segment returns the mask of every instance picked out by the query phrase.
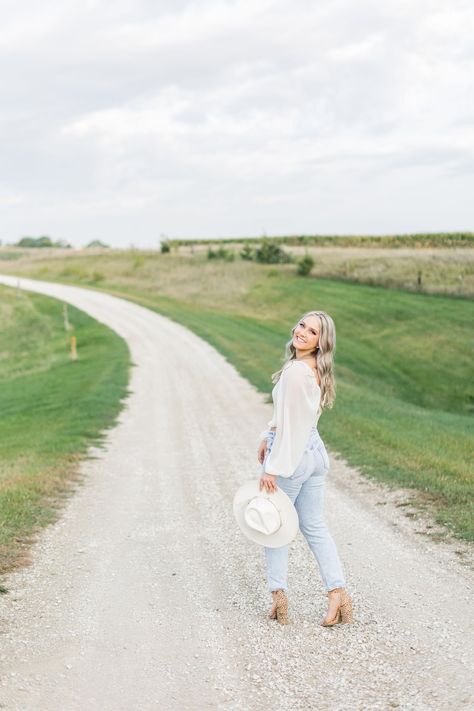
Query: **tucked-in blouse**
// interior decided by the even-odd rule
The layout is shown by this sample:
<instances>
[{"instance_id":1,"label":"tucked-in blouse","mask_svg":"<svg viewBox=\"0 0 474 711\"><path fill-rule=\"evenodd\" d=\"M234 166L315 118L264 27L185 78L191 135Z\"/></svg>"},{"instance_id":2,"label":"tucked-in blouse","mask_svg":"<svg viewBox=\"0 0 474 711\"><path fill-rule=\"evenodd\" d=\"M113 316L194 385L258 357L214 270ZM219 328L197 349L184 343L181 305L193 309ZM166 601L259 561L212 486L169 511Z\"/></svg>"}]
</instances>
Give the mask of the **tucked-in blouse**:
<instances>
[{"instance_id":1,"label":"tucked-in blouse","mask_svg":"<svg viewBox=\"0 0 474 711\"><path fill-rule=\"evenodd\" d=\"M276 427L274 442L265 462L265 473L282 476L286 478L292 475L298 466L306 447L312 428L317 425L321 412L320 404L321 392L313 371L310 366L302 361L294 359L286 365L272 391L273 406L273 415L268 424L268 428ZM267 435L269 430L265 430L259 437L263 440Z\"/></svg>"}]
</instances>

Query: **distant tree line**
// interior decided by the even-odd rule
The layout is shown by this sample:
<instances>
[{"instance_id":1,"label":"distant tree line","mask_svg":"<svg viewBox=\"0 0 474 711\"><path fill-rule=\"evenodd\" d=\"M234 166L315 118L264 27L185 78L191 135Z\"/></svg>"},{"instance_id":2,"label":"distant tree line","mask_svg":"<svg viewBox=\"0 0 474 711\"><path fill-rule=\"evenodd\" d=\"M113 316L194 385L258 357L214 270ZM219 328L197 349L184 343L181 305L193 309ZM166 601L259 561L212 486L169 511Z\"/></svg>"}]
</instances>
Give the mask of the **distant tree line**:
<instances>
[{"instance_id":1,"label":"distant tree line","mask_svg":"<svg viewBox=\"0 0 474 711\"><path fill-rule=\"evenodd\" d=\"M48 236L33 237L31 236L23 236L14 246L18 247L35 248L69 248L72 246L70 244L63 240L54 241Z\"/></svg>"},{"instance_id":2,"label":"distant tree line","mask_svg":"<svg viewBox=\"0 0 474 711\"><path fill-rule=\"evenodd\" d=\"M85 248L110 248L110 245L106 244L100 240L96 239L87 244Z\"/></svg>"},{"instance_id":3,"label":"distant tree line","mask_svg":"<svg viewBox=\"0 0 474 711\"><path fill-rule=\"evenodd\" d=\"M58 240L54 241L48 236L44 235L39 237L25 236L12 246L24 248L64 248L69 249L72 245L64 240ZM97 239L90 241L86 246L86 248L109 248L109 245Z\"/></svg>"}]
</instances>

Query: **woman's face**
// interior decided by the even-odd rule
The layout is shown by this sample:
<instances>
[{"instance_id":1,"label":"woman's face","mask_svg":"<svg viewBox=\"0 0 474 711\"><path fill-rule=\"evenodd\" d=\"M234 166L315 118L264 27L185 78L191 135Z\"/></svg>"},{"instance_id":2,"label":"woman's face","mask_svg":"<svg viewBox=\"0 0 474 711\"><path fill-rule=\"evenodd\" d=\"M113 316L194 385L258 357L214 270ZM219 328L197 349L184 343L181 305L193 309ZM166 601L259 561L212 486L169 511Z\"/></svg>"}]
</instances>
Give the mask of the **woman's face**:
<instances>
[{"instance_id":1,"label":"woman's face","mask_svg":"<svg viewBox=\"0 0 474 711\"><path fill-rule=\"evenodd\" d=\"M318 345L319 341L320 326L318 317L311 315L301 320L296 326L293 333L293 344L296 350L303 352L311 352L315 350Z\"/></svg>"}]
</instances>

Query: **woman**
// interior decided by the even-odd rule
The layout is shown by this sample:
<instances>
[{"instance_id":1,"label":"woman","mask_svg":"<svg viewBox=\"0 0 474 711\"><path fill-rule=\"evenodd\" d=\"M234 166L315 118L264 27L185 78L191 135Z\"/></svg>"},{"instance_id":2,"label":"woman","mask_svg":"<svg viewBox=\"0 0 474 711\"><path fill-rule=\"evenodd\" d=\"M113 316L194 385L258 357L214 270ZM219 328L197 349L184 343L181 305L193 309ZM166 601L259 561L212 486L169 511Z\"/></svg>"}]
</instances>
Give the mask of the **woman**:
<instances>
[{"instance_id":1,"label":"woman","mask_svg":"<svg viewBox=\"0 0 474 711\"><path fill-rule=\"evenodd\" d=\"M260 489L272 493L279 487L291 498L298 513L300 529L305 537L317 561L328 596L328 609L320 624L330 626L342 622L352 622L352 601L345 589L344 575L336 547L323 519L323 507L325 480L329 469L329 459L323 442L317 430L317 423L323 409L332 407L335 397L333 358L335 347L335 326L330 316L322 311L312 311L305 314L292 330L292 339L286 344L285 365L271 377L275 385L272 392L274 407L272 420L268 423L269 429L261 434L258 458L262 466ZM288 624L287 575L288 545L278 548L265 548L268 585L273 597L273 604L268 616L284 624Z\"/></svg>"}]
</instances>

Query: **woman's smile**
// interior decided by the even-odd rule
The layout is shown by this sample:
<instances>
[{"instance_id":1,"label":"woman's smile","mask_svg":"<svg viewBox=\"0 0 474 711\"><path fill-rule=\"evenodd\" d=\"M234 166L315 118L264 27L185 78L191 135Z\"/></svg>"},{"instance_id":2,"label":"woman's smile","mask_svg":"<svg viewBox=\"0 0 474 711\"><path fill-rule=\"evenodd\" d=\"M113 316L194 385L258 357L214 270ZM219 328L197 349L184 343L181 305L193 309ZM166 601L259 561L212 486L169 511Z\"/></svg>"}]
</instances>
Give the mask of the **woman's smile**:
<instances>
[{"instance_id":1,"label":"woman's smile","mask_svg":"<svg viewBox=\"0 0 474 711\"><path fill-rule=\"evenodd\" d=\"M294 331L293 342L294 347L303 350L312 350L317 347L319 338L319 323L317 317L309 316L304 320L300 321L297 325Z\"/></svg>"}]
</instances>

